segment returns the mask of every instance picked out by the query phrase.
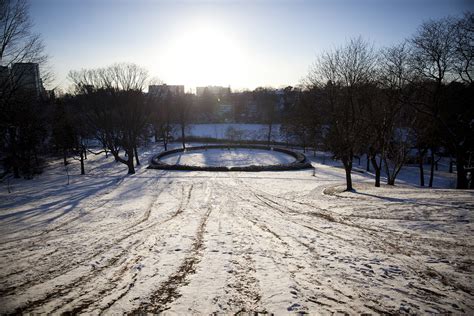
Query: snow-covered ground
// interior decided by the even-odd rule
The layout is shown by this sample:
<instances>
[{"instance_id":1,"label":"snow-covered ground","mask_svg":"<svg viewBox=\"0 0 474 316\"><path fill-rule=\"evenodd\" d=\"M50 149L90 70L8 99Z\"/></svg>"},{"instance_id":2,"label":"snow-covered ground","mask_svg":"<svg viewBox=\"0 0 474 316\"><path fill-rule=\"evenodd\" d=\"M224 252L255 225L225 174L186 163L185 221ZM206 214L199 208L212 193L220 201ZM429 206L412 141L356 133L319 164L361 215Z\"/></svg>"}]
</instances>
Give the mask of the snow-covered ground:
<instances>
[{"instance_id":1,"label":"snow-covered ground","mask_svg":"<svg viewBox=\"0 0 474 316\"><path fill-rule=\"evenodd\" d=\"M315 170L258 173L147 170L145 165L138 168L136 174L127 176L125 165L116 165L113 160L99 156L89 158L86 165L88 175L80 176L76 161L70 167L70 185L60 160L51 164L41 176L30 181L12 180L8 194L6 182L0 185L0 313L29 312L104 314L169 310L177 314L235 313L245 311L282 313L297 312L324 314L331 312L362 313L439 313L474 314L473 279L473 226L474 193L470 191L419 188L402 181L395 187L373 188L370 175L354 172L355 192L342 192L345 172L338 167L314 163ZM157 149L150 148L142 154L142 161L146 161Z\"/></svg>"},{"instance_id":2,"label":"snow-covered ground","mask_svg":"<svg viewBox=\"0 0 474 316\"><path fill-rule=\"evenodd\" d=\"M255 149L243 149L245 148L232 149L218 148L220 149L196 150L182 152L163 157L161 160L165 163L172 165L176 164L180 165L201 166L225 166L232 167L236 166L267 165L287 164L295 161L295 158L287 154L275 151Z\"/></svg>"}]
</instances>

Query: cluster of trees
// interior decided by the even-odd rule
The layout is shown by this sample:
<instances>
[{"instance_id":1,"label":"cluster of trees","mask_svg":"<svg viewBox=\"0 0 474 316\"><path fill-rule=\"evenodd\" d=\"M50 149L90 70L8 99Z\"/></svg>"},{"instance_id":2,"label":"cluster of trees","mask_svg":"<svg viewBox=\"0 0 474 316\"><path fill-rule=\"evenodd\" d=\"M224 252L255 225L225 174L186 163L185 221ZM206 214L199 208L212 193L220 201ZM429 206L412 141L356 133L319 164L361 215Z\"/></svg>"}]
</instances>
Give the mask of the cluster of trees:
<instances>
[{"instance_id":1,"label":"cluster of trees","mask_svg":"<svg viewBox=\"0 0 474 316\"><path fill-rule=\"evenodd\" d=\"M148 83L148 74L146 70L134 64L120 63L103 68L89 69L69 72L69 79L73 82L74 93L63 98L67 111L59 110L65 117L60 135L66 136L66 140L61 142L63 153L78 153L83 173L83 162L86 152L97 154L110 152L116 161L127 165L129 174L135 173L135 166L140 164L138 152L139 145L146 144L153 136L156 141L162 141L165 151L172 137L173 131L178 128L181 134L183 149L186 145L186 130L189 120L192 101L189 94L180 94L176 95L164 90L161 95L149 95L142 92ZM103 148L102 152L93 152L87 148L87 141L93 139L98 140ZM67 137L67 131L72 131L74 138Z\"/></svg>"},{"instance_id":2,"label":"cluster of trees","mask_svg":"<svg viewBox=\"0 0 474 316\"><path fill-rule=\"evenodd\" d=\"M474 94L472 61L474 54L473 46L474 16L471 12L460 18L446 18L425 22L411 38L400 44L376 51L371 44L360 38L352 39L346 45L324 53L318 58L308 76L308 91L303 93L287 114L284 127L306 145L309 139L316 143L321 138L323 145L343 162L346 173L347 190L352 190L352 162L355 156L366 154L375 172L375 185L380 187L380 175L383 167L389 184L393 184L409 153L416 149L420 168L420 183L424 186L423 165L428 153L431 166L429 185L433 184L433 172L439 156L444 155L455 157L457 173L457 188L467 188L468 184L466 169L467 161L474 150Z\"/></svg>"}]
</instances>

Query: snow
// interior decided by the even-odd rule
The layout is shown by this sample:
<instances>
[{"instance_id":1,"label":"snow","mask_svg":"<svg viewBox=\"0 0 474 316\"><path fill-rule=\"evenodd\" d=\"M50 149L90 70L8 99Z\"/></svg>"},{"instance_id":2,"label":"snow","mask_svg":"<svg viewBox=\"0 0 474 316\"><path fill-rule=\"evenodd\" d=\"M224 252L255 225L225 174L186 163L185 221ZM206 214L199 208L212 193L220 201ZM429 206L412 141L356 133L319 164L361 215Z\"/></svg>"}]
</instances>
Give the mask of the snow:
<instances>
[{"instance_id":1,"label":"snow","mask_svg":"<svg viewBox=\"0 0 474 316\"><path fill-rule=\"evenodd\" d=\"M38 177L32 180L11 180L9 193L5 182L0 187L0 313L50 313L119 314L127 312L156 312L165 310L177 314L197 314L250 312L326 314L332 312L355 314L366 313L441 313L474 314L472 212L474 205L473 191L418 188L410 183L410 177L400 179L398 186L374 188L371 174L354 172L355 192L344 192L344 171L326 157L324 165L319 154L314 163L315 170L258 173L147 170L145 165L138 167L135 175L126 176L126 167L102 156L90 156L86 163L87 176L80 176L77 161L70 165L70 185L60 160L54 162ZM142 161L146 162L159 149L152 147L142 151Z\"/></svg>"},{"instance_id":2,"label":"snow","mask_svg":"<svg viewBox=\"0 0 474 316\"><path fill-rule=\"evenodd\" d=\"M223 149L194 150L182 152L163 157L160 161L172 165L176 164L180 165L201 166L225 166L232 167L237 166L266 165L287 164L295 161L295 158L289 155L280 152L268 150L250 149L238 148L240 149Z\"/></svg>"}]
</instances>

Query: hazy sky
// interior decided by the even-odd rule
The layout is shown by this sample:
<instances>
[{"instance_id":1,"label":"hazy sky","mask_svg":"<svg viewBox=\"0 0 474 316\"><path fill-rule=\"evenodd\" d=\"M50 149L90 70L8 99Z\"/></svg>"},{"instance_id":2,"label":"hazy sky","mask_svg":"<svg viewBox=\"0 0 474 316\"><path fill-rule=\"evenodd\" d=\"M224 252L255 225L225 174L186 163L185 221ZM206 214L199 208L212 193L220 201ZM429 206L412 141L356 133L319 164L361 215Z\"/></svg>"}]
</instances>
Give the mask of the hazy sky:
<instances>
[{"instance_id":1,"label":"hazy sky","mask_svg":"<svg viewBox=\"0 0 474 316\"><path fill-rule=\"evenodd\" d=\"M450 15L458 15L467 10L472 10L474 1L462 0L401 0L241 1L182 1L122 0L31 0L31 15L35 24L35 30L42 34L56 77L56 84L64 88L70 84L66 78L70 70L103 66L116 62L133 62L148 69L151 76L156 77L168 84L184 84L186 90L203 85L230 85L233 89L252 88L259 86L271 86L275 87L298 84L320 51L344 44L347 39L361 35L379 47L398 42L413 34L423 20Z\"/></svg>"}]
</instances>

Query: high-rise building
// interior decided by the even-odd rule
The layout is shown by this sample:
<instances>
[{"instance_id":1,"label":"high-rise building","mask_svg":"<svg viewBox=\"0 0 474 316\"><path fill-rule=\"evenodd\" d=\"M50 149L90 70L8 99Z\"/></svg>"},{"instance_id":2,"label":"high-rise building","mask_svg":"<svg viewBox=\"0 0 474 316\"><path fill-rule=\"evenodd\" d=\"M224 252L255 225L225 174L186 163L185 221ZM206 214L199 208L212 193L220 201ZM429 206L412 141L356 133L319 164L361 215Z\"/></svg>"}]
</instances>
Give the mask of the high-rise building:
<instances>
[{"instance_id":1,"label":"high-rise building","mask_svg":"<svg viewBox=\"0 0 474 316\"><path fill-rule=\"evenodd\" d=\"M43 94L44 90L40 76L39 67L38 63L14 63L11 69L11 73L14 86L24 91L34 91L37 96Z\"/></svg>"},{"instance_id":2,"label":"high-rise building","mask_svg":"<svg viewBox=\"0 0 474 316\"><path fill-rule=\"evenodd\" d=\"M47 98L48 94L43 86L42 80L40 77L39 65L36 63L14 63L11 67L5 66L0 66L0 88L5 91L13 89L19 92L31 94L37 97L42 97Z\"/></svg>"}]
</instances>

